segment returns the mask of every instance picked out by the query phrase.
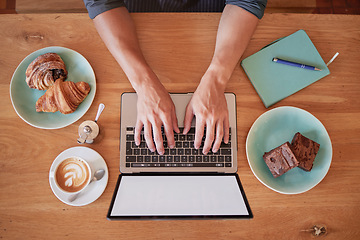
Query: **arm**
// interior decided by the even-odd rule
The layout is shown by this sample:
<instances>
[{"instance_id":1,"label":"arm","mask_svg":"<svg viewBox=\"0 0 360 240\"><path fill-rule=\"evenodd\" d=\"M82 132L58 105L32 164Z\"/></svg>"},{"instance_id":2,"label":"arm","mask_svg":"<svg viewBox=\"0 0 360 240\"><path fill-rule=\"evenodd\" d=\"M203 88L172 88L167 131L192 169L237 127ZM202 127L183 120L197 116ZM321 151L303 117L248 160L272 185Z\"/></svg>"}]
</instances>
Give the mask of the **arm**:
<instances>
[{"instance_id":1,"label":"arm","mask_svg":"<svg viewBox=\"0 0 360 240\"><path fill-rule=\"evenodd\" d=\"M102 39L109 50L124 71L133 87L138 95L137 116L137 122L135 128L135 141L137 145L140 144L140 131L144 127L145 140L150 150L155 152L155 147L161 155L164 151L163 141L161 133L161 127L163 124L168 141L168 145L171 147L175 146L173 129L179 133L174 105L168 93L155 74L148 65L141 51L135 29L135 25L129 13L126 8L121 7L109 10L98 15L94 18L94 23L97 30ZM151 136L154 135L154 140Z\"/></svg>"},{"instance_id":2,"label":"arm","mask_svg":"<svg viewBox=\"0 0 360 240\"><path fill-rule=\"evenodd\" d=\"M201 80L194 94L187 107L184 122L184 133L187 133L190 129L192 118L196 115L196 127L195 140L194 144L195 148L199 148L204 131L206 125L206 137L203 149L204 154L208 153L213 142L212 152L218 151L223 137L226 144L229 140L229 122L227 105L224 93L227 83L230 78L233 71L249 42L254 32L258 22L258 18L251 13L239 7L232 5L226 5L221 17L218 29L214 54L210 65Z\"/></svg>"}]
</instances>

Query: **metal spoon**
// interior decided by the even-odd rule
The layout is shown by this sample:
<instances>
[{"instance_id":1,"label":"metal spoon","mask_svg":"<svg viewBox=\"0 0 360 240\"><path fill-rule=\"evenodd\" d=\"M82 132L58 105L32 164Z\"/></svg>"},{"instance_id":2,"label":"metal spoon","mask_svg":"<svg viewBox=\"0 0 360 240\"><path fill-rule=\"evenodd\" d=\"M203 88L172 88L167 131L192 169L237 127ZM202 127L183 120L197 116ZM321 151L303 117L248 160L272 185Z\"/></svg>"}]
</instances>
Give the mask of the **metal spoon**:
<instances>
[{"instance_id":1,"label":"metal spoon","mask_svg":"<svg viewBox=\"0 0 360 240\"><path fill-rule=\"evenodd\" d=\"M94 177L90 180L89 184L94 181L99 181L97 180L103 179L101 178L105 175L105 171L104 169L100 169L96 171L95 170ZM82 192L82 191L80 192L70 196L68 199L69 202L72 202L78 198L78 197Z\"/></svg>"},{"instance_id":2,"label":"metal spoon","mask_svg":"<svg viewBox=\"0 0 360 240\"><path fill-rule=\"evenodd\" d=\"M106 106L102 103L100 103L99 106L96 117L95 118L95 122L97 122L101 114L105 107Z\"/></svg>"}]
</instances>

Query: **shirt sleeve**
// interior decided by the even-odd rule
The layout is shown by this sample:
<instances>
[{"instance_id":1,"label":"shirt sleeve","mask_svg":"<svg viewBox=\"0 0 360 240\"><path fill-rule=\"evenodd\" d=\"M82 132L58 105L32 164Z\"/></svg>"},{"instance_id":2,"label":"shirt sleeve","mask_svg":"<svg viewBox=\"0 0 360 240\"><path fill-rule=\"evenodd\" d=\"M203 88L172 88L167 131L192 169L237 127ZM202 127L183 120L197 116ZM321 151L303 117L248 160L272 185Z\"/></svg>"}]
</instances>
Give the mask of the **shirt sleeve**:
<instances>
[{"instance_id":1,"label":"shirt sleeve","mask_svg":"<svg viewBox=\"0 0 360 240\"><path fill-rule=\"evenodd\" d=\"M265 9L267 4L267 0L226 0L226 2L224 3L228 4L235 5L242 8L247 11L253 14L259 19L260 19L263 17Z\"/></svg>"},{"instance_id":2,"label":"shirt sleeve","mask_svg":"<svg viewBox=\"0 0 360 240\"><path fill-rule=\"evenodd\" d=\"M116 8L125 6L125 4L123 0L83 0L88 12L90 18L93 19L98 15L106 11Z\"/></svg>"}]
</instances>

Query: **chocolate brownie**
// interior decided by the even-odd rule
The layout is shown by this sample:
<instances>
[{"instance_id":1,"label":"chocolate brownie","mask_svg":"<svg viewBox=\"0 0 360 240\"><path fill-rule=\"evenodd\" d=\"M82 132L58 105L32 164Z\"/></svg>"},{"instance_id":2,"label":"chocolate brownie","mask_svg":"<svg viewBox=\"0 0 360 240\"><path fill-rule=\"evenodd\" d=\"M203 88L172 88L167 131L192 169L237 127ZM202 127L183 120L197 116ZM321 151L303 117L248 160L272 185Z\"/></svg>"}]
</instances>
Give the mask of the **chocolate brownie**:
<instances>
[{"instance_id":1,"label":"chocolate brownie","mask_svg":"<svg viewBox=\"0 0 360 240\"><path fill-rule=\"evenodd\" d=\"M296 157L299 162L299 167L304 170L307 171L311 171L312 167L313 167L313 163L318 152L320 146L321 145L316 142L308 138L307 138L298 132L294 135L294 137L291 144L291 148Z\"/></svg>"},{"instance_id":2,"label":"chocolate brownie","mask_svg":"<svg viewBox=\"0 0 360 240\"><path fill-rule=\"evenodd\" d=\"M272 174L275 178L280 176L291 169L297 166L298 166L299 163L296 158L291 149L290 143L288 142L287 142L269 152L265 152L263 156L263 158L268 167Z\"/></svg>"}]
</instances>

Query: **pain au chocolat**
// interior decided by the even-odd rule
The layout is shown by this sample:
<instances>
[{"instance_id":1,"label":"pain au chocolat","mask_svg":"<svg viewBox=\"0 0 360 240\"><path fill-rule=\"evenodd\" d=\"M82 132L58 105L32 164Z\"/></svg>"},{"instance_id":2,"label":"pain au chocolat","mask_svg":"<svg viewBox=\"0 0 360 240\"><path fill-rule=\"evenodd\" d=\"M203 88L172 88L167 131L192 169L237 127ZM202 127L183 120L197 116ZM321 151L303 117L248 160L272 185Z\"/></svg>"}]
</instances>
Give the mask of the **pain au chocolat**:
<instances>
[{"instance_id":1,"label":"pain au chocolat","mask_svg":"<svg viewBox=\"0 0 360 240\"><path fill-rule=\"evenodd\" d=\"M64 62L58 54L54 53L47 53L42 55L41 55L31 62L27 69L25 73L26 77L26 82L29 87L40 90L46 90L50 88L54 84L57 79L64 80L67 78L68 73Z\"/></svg>"}]
</instances>

